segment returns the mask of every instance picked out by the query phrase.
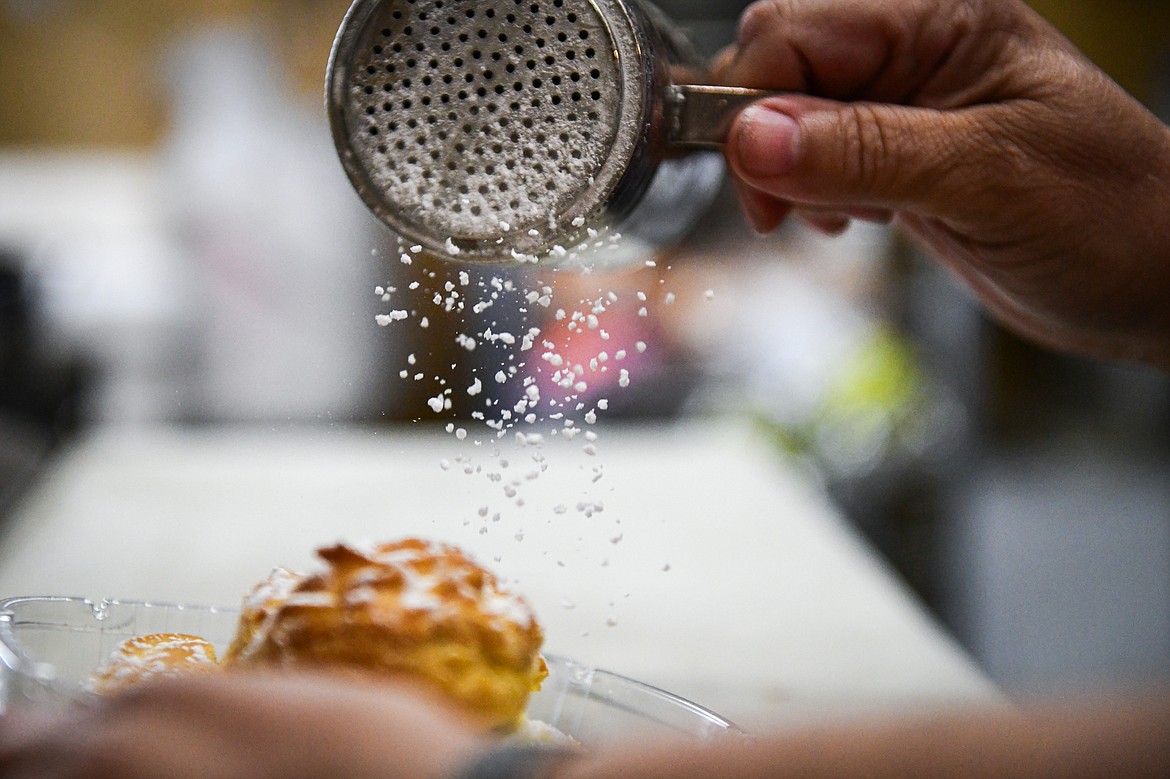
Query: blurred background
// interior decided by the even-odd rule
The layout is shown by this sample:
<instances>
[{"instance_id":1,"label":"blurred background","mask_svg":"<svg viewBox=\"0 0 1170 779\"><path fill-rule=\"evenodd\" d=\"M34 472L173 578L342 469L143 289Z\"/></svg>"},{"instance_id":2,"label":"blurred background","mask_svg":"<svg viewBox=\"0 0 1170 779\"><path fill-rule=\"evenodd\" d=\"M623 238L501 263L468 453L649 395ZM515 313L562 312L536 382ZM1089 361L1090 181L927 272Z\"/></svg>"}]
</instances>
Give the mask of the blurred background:
<instances>
[{"instance_id":1,"label":"blurred background","mask_svg":"<svg viewBox=\"0 0 1170 779\"><path fill-rule=\"evenodd\" d=\"M325 62L347 0L0 0L0 374L0 516L15 509L65 444L100 426L403 424L419 416L427 395L398 376L410 354L419 370L472 374L468 353L453 344L461 323L434 318L429 329L383 331L372 324L385 307L373 291L377 285L407 284L416 273L454 274L447 266L398 264L394 243L361 207L338 166L321 107ZM661 347L636 390L623 395L611 417L623 420L728 415L749 417L782 457L796 459L996 680L1017 691L1051 693L1097 684L1132 684L1170 667L1170 377L1151 371L1063 357L1021 342L989 321L960 286L885 228L861 225L830 241L791 225L766 240L750 234L725 188L683 245L657 256L657 266L590 283L630 289L668 279L678 303L657 307L640 327ZM1170 6L1155 0L1036 0L1033 5L1159 116L1170 117ZM661 2L707 55L732 39L741 0Z\"/></svg>"}]
</instances>

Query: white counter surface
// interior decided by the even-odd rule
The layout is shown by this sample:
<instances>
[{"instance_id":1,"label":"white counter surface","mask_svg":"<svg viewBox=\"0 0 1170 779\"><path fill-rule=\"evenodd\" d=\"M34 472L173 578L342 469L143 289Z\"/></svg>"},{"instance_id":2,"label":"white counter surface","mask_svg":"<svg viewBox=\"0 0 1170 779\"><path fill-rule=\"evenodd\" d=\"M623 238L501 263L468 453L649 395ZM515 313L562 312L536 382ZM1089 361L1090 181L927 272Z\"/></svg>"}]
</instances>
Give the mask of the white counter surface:
<instances>
[{"instance_id":1,"label":"white counter surface","mask_svg":"<svg viewBox=\"0 0 1170 779\"><path fill-rule=\"evenodd\" d=\"M230 605L275 565L308 567L312 548L337 540L385 540L416 534L464 546L528 597L545 625L548 649L663 687L716 710L750 730L876 709L996 702L1001 696L966 654L948 637L805 478L741 426L602 428L596 457L584 454L582 442L551 441L540 448L457 439L439 430L170 428L93 433L65 453L6 525L0 538L0 596L49 594ZM544 458L547 470L533 481L534 455ZM510 464L503 471L491 451L497 445ZM590 517L578 504L603 504Z\"/></svg>"}]
</instances>

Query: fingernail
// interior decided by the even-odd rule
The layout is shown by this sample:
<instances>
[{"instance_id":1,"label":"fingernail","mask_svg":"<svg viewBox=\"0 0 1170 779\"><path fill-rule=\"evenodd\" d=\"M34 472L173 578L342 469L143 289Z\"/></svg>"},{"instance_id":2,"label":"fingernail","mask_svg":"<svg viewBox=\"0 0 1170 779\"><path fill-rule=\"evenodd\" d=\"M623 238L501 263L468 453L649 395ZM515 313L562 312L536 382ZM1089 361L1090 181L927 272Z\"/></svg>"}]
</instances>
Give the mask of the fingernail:
<instances>
[{"instance_id":1,"label":"fingernail","mask_svg":"<svg viewBox=\"0 0 1170 779\"><path fill-rule=\"evenodd\" d=\"M757 178L772 178L787 175L795 166L799 150L799 127L796 121L790 116L762 105L752 105L743 111L737 123L738 129L736 152L741 174Z\"/></svg>"}]
</instances>

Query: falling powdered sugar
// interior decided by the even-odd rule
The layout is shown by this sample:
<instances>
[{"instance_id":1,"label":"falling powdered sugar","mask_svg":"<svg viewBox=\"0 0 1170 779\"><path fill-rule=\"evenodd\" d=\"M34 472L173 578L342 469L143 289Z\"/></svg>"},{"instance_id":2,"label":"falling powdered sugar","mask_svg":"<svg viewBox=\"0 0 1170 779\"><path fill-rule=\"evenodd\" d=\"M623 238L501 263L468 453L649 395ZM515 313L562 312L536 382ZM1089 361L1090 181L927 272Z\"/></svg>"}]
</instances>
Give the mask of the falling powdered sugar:
<instances>
[{"instance_id":1,"label":"falling powdered sugar","mask_svg":"<svg viewBox=\"0 0 1170 779\"><path fill-rule=\"evenodd\" d=\"M590 520L601 539L620 544L623 533L612 534L612 522L620 522L620 510L607 513L594 491L605 488L605 471L600 462L606 414L616 407L614 393L629 389L648 349L650 295L621 285L608 290L598 283L595 294L582 294L588 274L572 280L562 271L541 280L532 266L494 273L477 268L427 270L427 262L415 262L408 272L416 278L374 288L386 309L375 321L384 328L418 325L447 335L448 350L463 356L442 360L442 370L426 362L399 371L400 378L429 384L425 402L432 415L457 415L461 424L446 424L447 433L461 448L458 456L443 458L438 465L453 478L482 478L496 497L481 496L462 523L473 533L519 542L535 538L532 526L517 525L521 515L543 516L545 521ZM577 457L582 475L581 497L543 505L528 490L551 466L561 468L573 462ZM590 243L606 241L604 230L586 229ZM399 255L415 261L422 247L410 247ZM583 243L562 249L566 256L587 251ZM458 372L461 361L470 373L447 373L446 366ZM571 450L560 445L578 439ZM674 302L669 292L662 301Z\"/></svg>"}]
</instances>

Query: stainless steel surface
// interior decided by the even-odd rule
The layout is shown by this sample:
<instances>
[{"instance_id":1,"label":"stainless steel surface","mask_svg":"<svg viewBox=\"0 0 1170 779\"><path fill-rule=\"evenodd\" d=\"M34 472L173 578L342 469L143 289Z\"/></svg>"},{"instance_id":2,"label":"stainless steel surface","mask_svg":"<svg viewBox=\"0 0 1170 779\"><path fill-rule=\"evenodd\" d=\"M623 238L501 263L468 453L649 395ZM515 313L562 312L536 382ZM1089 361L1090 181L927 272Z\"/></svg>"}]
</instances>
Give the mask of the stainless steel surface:
<instances>
[{"instance_id":1,"label":"stainless steel surface","mask_svg":"<svg viewBox=\"0 0 1170 779\"><path fill-rule=\"evenodd\" d=\"M708 160L696 164L670 144L671 124L666 114L670 85L700 81L702 70L684 38L655 8L630 0L356 0L345 17L335 43L328 74L327 101L337 150L353 184L371 210L409 243L420 245L433 254L475 261L536 261L598 236L591 231L655 221L644 217L630 219L658 177L668 181L659 188L691 203L713 193L720 173ZM664 208L657 197L655 219L681 222L687 208ZM709 148L712 132L697 132ZM685 124L691 113L674 113ZM655 241L665 232L659 224Z\"/></svg>"},{"instance_id":2,"label":"stainless steel surface","mask_svg":"<svg viewBox=\"0 0 1170 779\"><path fill-rule=\"evenodd\" d=\"M674 85L667 90L667 117L670 129L669 141L672 146L691 148L721 148L725 142L732 123L737 113L751 103L775 93L764 90L717 86L687 85Z\"/></svg>"}]
</instances>

